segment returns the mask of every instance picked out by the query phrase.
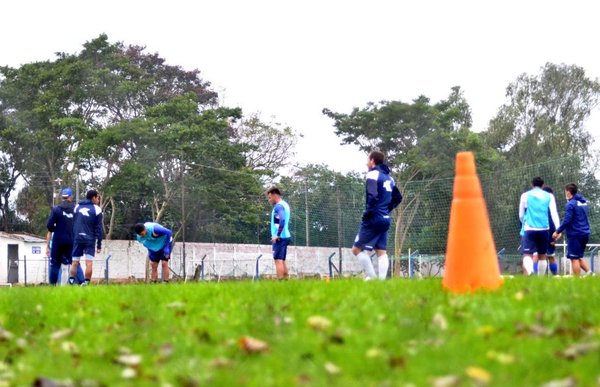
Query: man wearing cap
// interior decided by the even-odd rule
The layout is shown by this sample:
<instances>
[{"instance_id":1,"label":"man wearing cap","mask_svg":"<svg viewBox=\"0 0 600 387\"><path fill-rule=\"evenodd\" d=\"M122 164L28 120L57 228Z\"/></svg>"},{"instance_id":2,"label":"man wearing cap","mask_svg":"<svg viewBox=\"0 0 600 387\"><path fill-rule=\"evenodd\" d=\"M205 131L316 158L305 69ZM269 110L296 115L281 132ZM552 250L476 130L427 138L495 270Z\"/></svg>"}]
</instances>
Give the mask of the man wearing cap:
<instances>
[{"instance_id":1,"label":"man wearing cap","mask_svg":"<svg viewBox=\"0 0 600 387\"><path fill-rule=\"evenodd\" d=\"M46 254L50 257L50 268L49 281L51 285L56 285L58 281L61 269L61 265L71 265L72 261L73 235L73 222L74 212L73 193L70 188L64 188L61 192L62 202L52 208L47 224L48 231L47 236Z\"/></svg>"},{"instance_id":2,"label":"man wearing cap","mask_svg":"<svg viewBox=\"0 0 600 387\"><path fill-rule=\"evenodd\" d=\"M85 282L80 285L89 285L92 276L93 266L93 259L96 253L100 253L103 234L102 215L102 211L99 205L100 201L100 196L96 190L92 189L87 192L85 200L80 201L74 209L73 232L73 250L72 255L73 261L70 274L69 283L74 285L76 272L82 258L86 260L85 277Z\"/></svg>"}]
</instances>

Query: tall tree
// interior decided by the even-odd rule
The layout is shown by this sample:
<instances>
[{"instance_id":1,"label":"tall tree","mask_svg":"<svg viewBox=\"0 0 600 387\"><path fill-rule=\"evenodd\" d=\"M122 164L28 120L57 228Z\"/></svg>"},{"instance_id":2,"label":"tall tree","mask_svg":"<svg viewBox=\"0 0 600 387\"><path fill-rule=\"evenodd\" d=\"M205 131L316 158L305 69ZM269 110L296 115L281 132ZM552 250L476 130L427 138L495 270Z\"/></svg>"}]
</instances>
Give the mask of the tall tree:
<instances>
[{"instance_id":1,"label":"tall tree","mask_svg":"<svg viewBox=\"0 0 600 387\"><path fill-rule=\"evenodd\" d=\"M573 155L577 157L583 162L589 155L589 150L593 139L585 125L585 121L600 101L600 83L587 77L583 68L573 65L547 63L537 75L522 74L508 86L506 92L507 102L501 106L496 116L492 119L485 135L488 143L502 153L511 163L520 165L533 164L547 159Z\"/></svg>"}]
</instances>

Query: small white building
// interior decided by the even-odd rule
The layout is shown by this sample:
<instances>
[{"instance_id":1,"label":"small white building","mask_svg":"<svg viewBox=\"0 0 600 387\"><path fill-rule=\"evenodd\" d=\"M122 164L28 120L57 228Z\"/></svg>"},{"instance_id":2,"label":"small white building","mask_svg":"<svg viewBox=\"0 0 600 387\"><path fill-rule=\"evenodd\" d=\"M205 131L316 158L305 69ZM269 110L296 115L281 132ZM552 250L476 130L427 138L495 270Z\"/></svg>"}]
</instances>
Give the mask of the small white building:
<instances>
[{"instance_id":1,"label":"small white building","mask_svg":"<svg viewBox=\"0 0 600 387\"><path fill-rule=\"evenodd\" d=\"M0 232L0 283L21 284L39 284L48 282L48 259L45 252L46 242L43 238L27 234L19 233L10 233Z\"/></svg>"}]
</instances>

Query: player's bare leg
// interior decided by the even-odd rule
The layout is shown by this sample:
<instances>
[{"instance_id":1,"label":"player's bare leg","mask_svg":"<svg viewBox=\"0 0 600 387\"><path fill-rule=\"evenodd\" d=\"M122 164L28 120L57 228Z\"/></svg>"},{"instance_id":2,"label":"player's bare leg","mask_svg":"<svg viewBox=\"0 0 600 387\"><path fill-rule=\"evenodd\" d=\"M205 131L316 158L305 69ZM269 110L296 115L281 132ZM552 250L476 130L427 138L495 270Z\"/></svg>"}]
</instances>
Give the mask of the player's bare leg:
<instances>
[{"instance_id":1,"label":"player's bare leg","mask_svg":"<svg viewBox=\"0 0 600 387\"><path fill-rule=\"evenodd\" d=\"M288 278L288 269L286 264L284 260L280 259L274 259L276 271L276 275L278 279L284 279Z\"/></svg>"},{"instance_id":2,"label":"player's bare leg","mask_svg":"<svg viewBox=\"0 0 600 387\"><path fill-rule=\"evenodd\" d=\"M168 261L164 260L161 261L162 271L163 281L168 282L169 280L169 270Z\"/></svg>"},{"instance_id":3,"label":"player's bare leg","mask_svg":"<svg viewBox=\"0 0 600 387\"><path fill-rule=\"evenodd\" d=\"M85 275L86 282L90 282L92 277L93 269L93 261L89 259L86 259L85 264L86 262Z\"/></svg>"},{"instance_id":4,"label":"player's bare leg","mask_svg":"<svg viewBox=\"0 0 600 387\"><path fill-rule=\"evenodd\" d=\"M158 262L150 261L151 269L150 278L151 282L157 282L158 276Z\"/></svg>"},{"instance_id":5,"label":"player's bare leg","mask_svg":"<svg viewBox=\"0 0 600 387\"><path fill-rule=\"evenodd\" d=\"M581 262L584 260L582 259L571 259L572 271L573 275L575 276L579 276L581 271Z\"/></svg>"}]
</instances>

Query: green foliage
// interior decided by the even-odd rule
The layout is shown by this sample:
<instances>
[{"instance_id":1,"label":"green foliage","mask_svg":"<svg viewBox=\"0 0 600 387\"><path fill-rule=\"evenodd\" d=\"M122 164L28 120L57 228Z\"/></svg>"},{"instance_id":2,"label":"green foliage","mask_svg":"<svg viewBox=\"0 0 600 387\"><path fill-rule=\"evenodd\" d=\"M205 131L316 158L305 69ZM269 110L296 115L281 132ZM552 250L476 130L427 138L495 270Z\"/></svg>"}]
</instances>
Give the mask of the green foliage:
<instances>
[{"instance_id":1,"label":"green foliage","mask_svg":"<svg viewBox=\"0 0 600 387\"><path fill-rule=\"evenodd\" d=\"M600 101L600 83L587 77L583 68L573 65L547 63L536 76L523 74L507 87L506 96L508 101L499 110L498 114L490 122L486 137L490 145L502 152L511 163L520 165L533 164L542 160L569 155L577 156L583 164L589 153L589 146L592 141L591 135L583 124Z\"/></svg>"}]
</instances>

